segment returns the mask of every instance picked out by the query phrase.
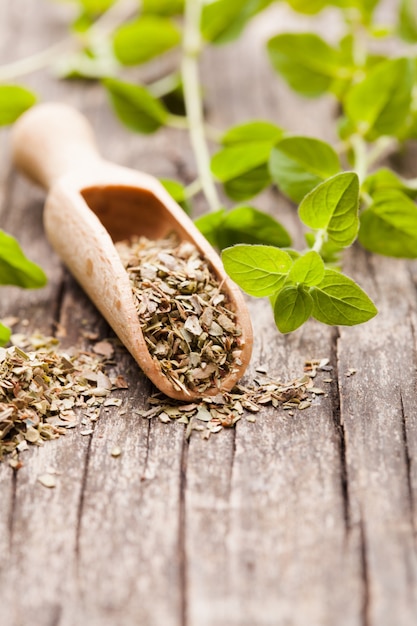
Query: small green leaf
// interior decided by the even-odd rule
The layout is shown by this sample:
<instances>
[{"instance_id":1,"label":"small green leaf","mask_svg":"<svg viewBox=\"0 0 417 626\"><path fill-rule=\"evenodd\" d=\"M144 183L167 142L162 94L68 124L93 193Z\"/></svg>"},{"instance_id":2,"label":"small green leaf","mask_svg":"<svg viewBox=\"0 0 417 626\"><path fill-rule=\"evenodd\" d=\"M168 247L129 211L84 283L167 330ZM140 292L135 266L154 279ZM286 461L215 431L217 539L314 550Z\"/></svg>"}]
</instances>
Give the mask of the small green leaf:
<instances>
[{"instance_id":1,"label":"small green leaf","mask_svg":"<svg viewBox=\"0 0 417 626\"><path fill-rule=\"evenodd\" d=\"M195 224L210 242L216 247L222 249L239 243L252 244L262 244L283 247L291 245L290 236L283 226L272 217L250 206L241 206L226 212L223 208L216 212L207 214L196 220Z\"/></svg>"},{"instance_id":2,"label":"small green leaf","mask_svg":"<svg viewBox=\"0 0 417 626\"><path fill-rule=\"evenodd\" d=\"M237 201L244 201L256 195L271 183L271 178L267 167L270 151L275 142L284 135L282 129L268 122L256 121L234 126L226 132L222 139L222 143L225 147L213 156L211 164L212 170L216 177L224 183L225 190L229 197Z\"/></svg>"},{"instance_id":3,"label":"small green leaf","mask_svg":"<svg viewBox=\"0 0 417 626\"><path fill-rule=\"evenodd\" d=\"M251 142L248 144L241 144L229 146L224 148L214 155L211 161L211 169L216 178L222 182L226 182L244 174L263 164L267 164L272 145L270 141L263 141L261 142Z\"/></svg>"},{"instance_id":4,"label":"small green leaf","mask_svg":"<svg viewBox=\"0 0 417 626\"><path fill-rule=\"evenodd\" d=\"M320 322L331 325L345 325L349 326L365 322L375 316L377 312L375 305L365 293L353 280L334 270L326 269L324 278L318 286L312 287L310 291L314 304L312 316Z\"/></svg>"},{"instance_id":5,"label":"small green leaf","mask_svg":"<svg viewBox=\"0 0 417 626\"><path fill-rule=\"evenodd\" d=\"M223 235L227 246L233 245L238 243L255 244L263 244L281 247L286 247L291 245L291 239L288 233L282 225L271 216L252 207L248 206L244 206L233 209L225 214L222 225Z\"/></svg>"},{"instance_id":6,"label":"small green leaf","mask_svg":"<svg viewBox=\"0 0 417 626\"><path fill-rule=\"evenodd\" d=\"M375 195L373 204L361 214L359 236L360 243L368 250L382 255L401 258L417 258L417 205L399 190L386 190Z\"/></svg>"},{"instance_id":7,"label":"small green leaf","mask_svg":"<svg viewBox=\"0 0 417 626\"><path fill-rule=\"evenodd\" d=\"M309 293L300 286L295 286L291 285L283 288L278 294L274 303L274 318L277 326L281 333L288 333L295 330L308 320L312 313L313 307L313 301Z\"/></svg>"},{"instance_id":8,"label":"small green leaf","mask_svg":"<svg viewBox=\"0 0 417 626\"><path fill-rule=\"evenodd\" d=\"M215 0L214 2L206 3L203 7L201 26L203 36L206 40L216 44L221 44L226 43L238 37L251 17L265 8L272 3L272 0Z\"/></svg>"},{"instance_id":9,"label":"small green leaf","mask_svg":"<svg viewBox=\"0 0 417 626\"><path fill-rule=\"evenodd\" d=\"M387 168L382 168L366 177L362 186L362 190L366 193L372 196L379 192L390 190L397 190L402 192L412 198L417 198L417 179L408 180L401 178L391 170Z\"/></svg>"},{"instance_id":10,"label":"small green leaf","mask_svg":"<svg viewBox=\"0 0 417 626\"><path fill-rule=\"evenodd\" d=\"M25 256L19 244L15 238L0 230L0 284L5 285L14 285L26 288L39 288L46 285L47 279L42 269Z\"/></svg>"},{"instance_id":11,"label":"small green leaf","mask_svg":"<svg viewBox=\"0 0 417 626\"><path fill-rule=\"evenodd\" d=\"M116 0L78 0L81 6L88 15L92 16L96 16L101 14L107 10L111 6L115 3Z\"/></svg>"},{"instance_id":12,"label":"small green leaf","mask_svg":"<svg viewBox=\"0 0 417 626\"><path fill-rule=\"evenodd\" d=\"M213 246L219 249L223 248L221 239L223 222L226 212L224 208L222 208L216 211L207 213L194 220L196 226L209 242Z\"/></svg>"},{"instance_id":13,"label":"small green leaf","mask_svg":"<svg viewBox=\"0 0 417 626\"><path fill-rule=\"evenodd\" d=\"M20 86L14 85L0 85L0 126L8 125L13 123L17 120L19 116L36 103L37 99L36 95L30 91Z\"/></svg>"},{"instance_id":14,"label":"small green leaf","mask_svg":"<svg viewBox=\"0 0 417 626\"><path fill-rule=\"evenodd\" d=\"M245 201L255 196L271 184L271 179L267 164L263 164L251 170L224 183L224 189L227 195L232 199L238 202Z\"/></svg>"},{"instance_id":15,"label":"small green leaf","mask_svg":"<svg viewBox=\"0 0 417 626\"><path fill-rule=\"evenodd\" d=\"M295 202L300 202L304 196L325 179L338 173L341 169L340 163L337 154L329 144L314 138L298 136L281 139L271 151L269 166L272 178L282 192Z\"/></svg>"},{"instance_id":16,"label":"small green leaf","mask_svg":"<svg viewBox=\"0 0 417 626\"><path fill-rule=\"evenodd\" d=\"M116 79L108 78L102 81L107 91L114 109L119 119L130 129L140 133L149 134L154 132L166 122L168 115L167 111L159 101L153 97L145 87L123 82Z\"/></svg>"},{"instance_id":17,"label":"small green leaf","mask_svg":"<svg viewBox=\"0 0 417 626\"><path fill-rule=\"evenodd\" d=\"M325 7L331 4L330 0L287 0L287 2L291 7L295 11L300 13L312 15L317 13L321 11Z\"/></svg>"},{"instance_id":18,"label":"small green leaf","mask_svg":"<svg viewBox=\"0 0 417 626\"><path fill-rule=\"evenodd\" d=\"M398 31L401 37L406 41L410 43L417 43L417 5L415 0L401 0L399 11Z\"/></svg>"},{"instance_id":19,"label":"small green leaf","mask_svg":"<svg viewBox=\"0 0 417 626\"><path fill-rule=\"evenodd\" d=\"M347 172L338 174L319 185L305 197L299 207L299 215L304 224L316 230L325 230L329 238L341 247L346 247L352 244L357 235L359 224L358 216L359 198L359 180L356 173Z\"/></svg>"},{"instance_id":20,"label":"small green leaf","mask_svg":"<svg viewBox=\"0 0 417 626\"><path fill-rule=\"evenodd\" d=\"M288 277L289 280L294 283L300 283L309 286L318 285L323 279L325 270L323 261L320 255L314 251L309 251L295 261L289 272Z\"/></svg>"},{"instance_id":21,"label":"small green leaf","mask_svg":"<svg viewBox=\"0 0 417 626\"><path fill-rule=\"evenodd\" d=\"M380 63L370 70L366 77L350 89L345 100L345 112L350 121L354 124L359 133L371 140L383 135L398 135L406 124L410 111L413 83L414 70L411 59L401 58Z\"/></svg>"},{"instance_id":22,"label":"small green leaf","mask_svg":"<svg viewBox=\"0 0 417 626\"><path fill-rule=\"evenodd\" d=\"M182 184L177 181L169 179L159 179L161 183L168 192L177 203L182 207L185 212L189 215L191 214L191 207L186 196L185 188Z\"/></svg>"},{"instance_id":23,"label":"small green leaf","mask_svg":"<svg viewBox=\"0 0 417 626\"><path fill-rule=\"evenodd\" d=\"M179 44L181 39L180 32L170 19L156 16L147 15L127 24L120 26L115 32L113 36L113 45L116 58L124 65L135 65L143 63L171 49Z\"/></svg>"},{"instance_id":24,"label":"small green leaf","mask_svg":"<svg viewBox=\"0 0 417 626\"><path fill-rule=\"evenodd\" d=\"M224 134L221 141L223 145L228 146L239 144L246 144L254 142L256 143L266 141L270 142L272 146L280 139L281 139L284 133L283 129L269 122L263 121L252 121L232 127Z\"/></svg>"},{"instance_id":25,"label":"small green leaf","mask_svg":"<svg viewBox=\"0 0 417 626\"><path fill-rule=\"evenodd\" d=\"M166 15L164 16L179 15L183 13L184 7L184 0L142 0L142 13L145 15L149 14L154 15Z\"/></svg>"},{"instance_id":26,"label":"small green leaf","mask_svg":"<svg viewBox=\"0 0 417 626\"><path fill-rule=\"evenodd\" d=\"M11 333L11 330L0 322L0 346L4 345L9 341Z\"/></svg>"},{"instance_id":27,"label":"small green leaf","mask_svg":"<svg viewBox=\"0 0 417 626\"><path fill-rule=\"evenodd\" d=\"M288 83L293 90L307 97L317 97L329 90L334 80L347 75L346 70L341 69L340 64L341 60L339 51L329 45L317 35L309 33L291 33L278 35L269 40L267 47L270 60L274 68Z\"/></svg>"},{"instance_id":28,"label":"small green leaf","mask_svg":"<svg viewBox=\"0 0 417 626\"><path fill-rule=\"evenodd\" d=\"M259 297L271 295L282 287L292 264L291 257L285 252L275 247L259 245L245 245L241 244L223 250L222 255L223 264L227 273L247 294Z\"/></svg>"}]
</instances>

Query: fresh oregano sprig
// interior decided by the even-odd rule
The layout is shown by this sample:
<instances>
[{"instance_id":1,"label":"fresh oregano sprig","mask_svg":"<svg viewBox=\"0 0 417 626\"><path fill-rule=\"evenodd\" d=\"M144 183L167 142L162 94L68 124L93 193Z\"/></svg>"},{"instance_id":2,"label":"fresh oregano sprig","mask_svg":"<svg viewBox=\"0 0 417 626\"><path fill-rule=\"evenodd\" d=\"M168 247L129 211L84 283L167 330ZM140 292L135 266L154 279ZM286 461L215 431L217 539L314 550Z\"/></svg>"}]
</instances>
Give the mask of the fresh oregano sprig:
<instances>
[{"instance_id":1,"label":"fresh oregano sprig","mask_svg":"<svg viewBox=\"0 0 417 626\"><path fill-rule=\"evenodd\" d=\"M374 52L375 42L395 35L412 44L417 42L417 15L413 0L399 0L396 25L379 24L375 15L380 0L285 0L293 10L313 16L323 10L333 10L346 26L340 41L330 43L315 33L281 33L269 39L267 49L271 64L283 80L302 97L331 97L339 100L341 115L336 122L341 142L334 147L318 138L293 135L269 121L253 120L230 129L220 135L203 120L202 89L198 60L205 45L223 45L236 38L252 18L276 2L269 0L143 0L139 8L125 0L75 0L80 12L73 23L75 49L68 60L60 58L60 67L67 75L101 80L117 116L132 131L150 134L167 125L189 130L199 177L185 188L177 181L163 181L170 192L190 212L190 199L202 190L211 210L195 222L212 244L223 250L223 262L231 277L251 295L270 297L278 327L283 333L296 329L311 316L324 323L352 325L366 321L377 313L373 304L357 284L339 271L342 251L357 240L367 249L380 254L417 258L417 180L406 180L379 164L390 153L400 149L404 142L417 138L417 62L412 48L396 57ZM291 250L291 236L279 222L247 202L272 184L297 205L300 219L309 230L304 251ZM169 71L154 83L145 85L129 78L130 69L163 56L168 60ZM8 98L14 113L7 118L2 113L2 94L7 86L0 87L0 123L11 123L31 102ZM230 208L221 205L215 180L235 205ZM211 159L208 150L209 138L220 146ZM37 67L48 58L47 52L36 56ZM0 68L0 76L10 77L10 68Z\"/></svg>"}]
</instances>

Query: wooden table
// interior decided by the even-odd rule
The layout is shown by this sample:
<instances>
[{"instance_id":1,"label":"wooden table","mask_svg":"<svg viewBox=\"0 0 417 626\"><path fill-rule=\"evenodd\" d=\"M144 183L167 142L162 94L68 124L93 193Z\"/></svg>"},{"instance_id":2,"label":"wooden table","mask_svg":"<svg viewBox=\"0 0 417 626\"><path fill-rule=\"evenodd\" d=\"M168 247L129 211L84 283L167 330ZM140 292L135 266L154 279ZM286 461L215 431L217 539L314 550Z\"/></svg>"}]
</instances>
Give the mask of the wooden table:
<instances>
[{"instance_id":1,"label":"wooden table","mask_svg":"<svg viewBox=\"0 0 417 626\"><path fill-rule=\"evenodd\" d=\"M328 397L317 398L311 408L289 417L285 412L266 407L252 424L243 418L234 430L225 430L206 441L195 433L187 443L182 424L148 421L132 413L132 408L143 408L152 388L125 350L117 348L117 369L130 383L128 392L118 392L124 403L101 416L89 438L75 432L23 454L24 467L14 473L6 463L0 464L0 626L412 626L417 623L416 499L417 495L417 421L416 398L417 264L368 255L356 246L345 258L345 271L356 278L377 303L381 313L368 324L351 329L326 327L311 321L296 333L283 337L275 329L267 302L250 300L256 343L248 381L259 364L286 380L302 375L305 358L329 358L333 368ZM278 6L275 12L254 22L237 43L207 52L202 65L209 122L220 129L254 117L268 118L290 130L334 140L334 102L299 100L270 70L262 42L285 24L280 17L290 15ZM16 330L66 331L62 345L83 345L83 330L98 330L102 338L114 336L89 301L62 266L44 238L41 218L44 193L24 180L11 168L7 132L0 133L0 226L18 237L27 254L45 268L49 278L48 287L34 293L1 287L0 315L16 315L29 323ZM185 133L169 129L147 138L129 133L114 119L100 84L58 81L44 70L23 78L46 100L62 100L80 108L94 125L103 154L111 160L164 177L191 182L197 173ZM24 57L65 37L69 11L66 6L41 0L2 1L0 7L1 58L4 62ZM261 195L257 205L278 215L302 246L294 207L273 191ZM46 489L36 479L50 467L58 471L56 489ZM402 172L416 175L415 161L403 159ZM109 452L117 444L123 455L114 459ZM302 30L305 21L300 18L295 27ZM350 367L358 371L347 377Z\"/></svg>"}]
</instances>

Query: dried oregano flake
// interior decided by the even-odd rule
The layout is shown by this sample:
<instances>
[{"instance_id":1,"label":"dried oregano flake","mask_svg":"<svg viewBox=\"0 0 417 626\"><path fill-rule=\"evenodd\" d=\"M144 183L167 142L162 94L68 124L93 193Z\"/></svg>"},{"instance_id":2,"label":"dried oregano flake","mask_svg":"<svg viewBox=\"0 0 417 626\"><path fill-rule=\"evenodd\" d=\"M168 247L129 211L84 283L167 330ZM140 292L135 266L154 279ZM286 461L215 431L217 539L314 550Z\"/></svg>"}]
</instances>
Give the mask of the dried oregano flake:
<instances>
[{"instance_id":1,"label":"dried oregano flake","mask_svg":"<svg viewBox=\"0 0 417 626\"><path fill-rule=\"evenodd\" d=\"M328 365L328 359L319 359L305 362L304 370L305 374L300 378L287 383L268 376L265 367L256 367L258 375L251 384L237 384L231 392L218 394L214 396L207 397L202 401L190 403L182 403L169 399L161 393L157 393L147 399L150 408L134 411L146 419L158 418L163 423L175 421L186 425L185 437L189 438L193 431L199 431L203 437L207 439L213 434L220 432L224 428L232 428L244 415L247 422L256 422L256 414L261 411L262 407L268 405L285 410L290 416L294 416L294 410L304 410L310 407L316 396L326 395L323 390L315 386L313 380L319 371L331 371L332 367Z\"/></svg>"},{"instance_id":2,"label":"dried oregano flake","mask_svg":"<svg viewBox=\"0 0 417 626\"><path fill-rule=\"evenodd\" d=\"M42 445L45 441L57 438L78 424L80 413L83 415L82 424L88 427L80 434L89 434L93 431L88 426L97 419L101 405L104 404L113 386L109 378L101 371L103 362L97 355L86 351L73 353L60 351L57 346L57 340L40 334L35 334L30 337L19 335L12 336L12 341L16 344L8 348L0 348L0 461L9 453L13 453L12 466L18 468L17 453L25 451L29 444Z\"/></svg>"},{"instance_id":3,"label":"dried oregano flake","mask_svg":"<svg viewBox=\"0 0 417 626\"><path fill-rule=\"evenodd\" d=\"M143 237L117 243L116 247L129 276L138 316L149 352L159 365L164 374L176 389L196 391L202 393L213 387L218 388L221 379L234 371L241 363L241 331L235 323L235 315L221 286L206 261L192 243L185 241L180 242L174 233L166 238L153 241Z\"/></svg>"}]
</instances>

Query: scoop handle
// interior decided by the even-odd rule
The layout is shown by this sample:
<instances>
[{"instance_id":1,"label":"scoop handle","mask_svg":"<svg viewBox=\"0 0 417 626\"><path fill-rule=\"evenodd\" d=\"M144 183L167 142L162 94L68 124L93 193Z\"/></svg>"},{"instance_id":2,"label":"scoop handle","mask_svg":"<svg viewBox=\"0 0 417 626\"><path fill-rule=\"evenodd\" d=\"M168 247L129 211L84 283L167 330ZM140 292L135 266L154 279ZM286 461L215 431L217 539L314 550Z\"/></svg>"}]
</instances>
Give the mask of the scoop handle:
<instances>
[{"instance_id":1,"label":"scoop handle","mask_svg":"<svg viewBox=\"0 0 417 626\"><path fill-rule=\"evenodd\" d=\"M51 188L56 181L66 174L74 170L79 170L91 167L101 161L95 141L92 128L84 116L70 106L60 103L46 103L37 105L30 109L21 116L15 125L12 132L12 156L14 164L32 180L47 189Z\"/></svg>"}]
</instances>

